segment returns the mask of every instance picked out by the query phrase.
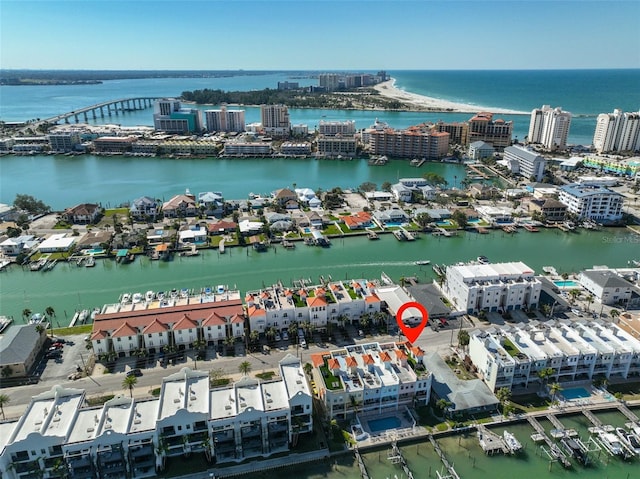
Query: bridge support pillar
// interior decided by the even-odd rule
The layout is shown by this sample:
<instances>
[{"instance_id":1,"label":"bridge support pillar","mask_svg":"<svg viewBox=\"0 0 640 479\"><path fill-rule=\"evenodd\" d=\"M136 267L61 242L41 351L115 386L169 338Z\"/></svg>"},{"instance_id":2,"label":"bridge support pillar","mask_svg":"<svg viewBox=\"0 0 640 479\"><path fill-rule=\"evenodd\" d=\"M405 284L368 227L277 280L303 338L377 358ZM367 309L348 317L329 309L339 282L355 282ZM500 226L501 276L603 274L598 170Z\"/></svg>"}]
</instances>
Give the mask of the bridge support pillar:
<instances>
[{"instance_id":1,"label":"bridge support pillar","mask_svg":"<svg viewBox=\"0 0 640 479\"><path fill-rule=\"evenodd\" d=\"M101 118L104 118L104 111L103 107L100 107L100 112Z\"/></svg>"},{"instance_id":2,"label":"bridge support pillar","mask_svg":"<svg viewBox=\"0 0 640 479\"><path fill-rule=\"evenodd\" d=\"M109 105L107 105L108 112L108 116L112 116L111 105L110 103Z\"/></svg>"},{"instance_id":3,"label":"bridge support pillar","mask_svg":"<svg viewBox=\"0 0 640 479\"><path fill-rule=\"evenodd\" d=\"M92 109L91 111L93 116L94 121L96 118L96 109Z\"/></svg>"},{"instance_id":4,"label":"bridge support pillar","mask_svg":"<svg viewBox=\"0 0 640 479\"><path fill-rule=\"evenodd\" d=\"M75 114L74 117L76 123L79 123L79 118L77 114Z\"/></svg>"},{"instance_id":5,"label":"bridge support pillar","mask_svg":"<svg viewBox=\"0 0 640 479\"><path fill-rule=\"evenodd\" d=\"M88 118L86 110L84 113L83 111L84 121L86 123L88 122Z\"/></svg>"}]
</instances>

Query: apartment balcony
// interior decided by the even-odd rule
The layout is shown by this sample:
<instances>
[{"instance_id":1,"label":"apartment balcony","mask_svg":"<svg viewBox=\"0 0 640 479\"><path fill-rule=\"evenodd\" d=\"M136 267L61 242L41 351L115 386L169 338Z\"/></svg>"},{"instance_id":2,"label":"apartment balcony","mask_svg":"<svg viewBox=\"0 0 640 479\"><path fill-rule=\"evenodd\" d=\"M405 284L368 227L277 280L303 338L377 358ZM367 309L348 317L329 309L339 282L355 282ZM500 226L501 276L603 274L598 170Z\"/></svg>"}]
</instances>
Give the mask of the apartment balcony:
<instances>
[{"instance_id":1,"label":"apartment balcony","mask_svg":"<svg viewBox=\"0 0 640 479\"><path fill-rule=\"evenodd\" d=\"M235 435L234 430L229 429L231 430L227 430L213 433L213 438L214 442L217 442L222 443L227 441L231 441L235 443Z\"/></svg>"},{"instance_id":2,"label":"apartment balcony","mask_svg":"<svg viewBox=\"0 0 640 479\"><path fill-rule=\"evenodd\" d=\"M288 438L281 438L279 439L270 441L269 444L269 452L272 454L281 452L285 452L289 450L288 442Z\"/></svg>"},{"instance_id":3,"label":"apartment balcony","mask_svg":"<svg viewBox=\"0 0 640 479\"><path fill-rule=\"evenodd\" d=\"M279 422L277 423L272 423L268 424L268 429L269 435L270 435L285 431L288 431L289 427L288 423L284 422Z\"/></svg>"},{"instance_id":4,"label":"apartment balcony","mask_svg":"<svg viewBox=\"0 0 640 479\"><path fill-rule=\"evenodd\" d=\"M251 426L249 427L244 427L241 429L241 433L243 440L253 438L251 437L261 436L262 431L262 427L260 426Z\"/></svg>"}]
</instances>

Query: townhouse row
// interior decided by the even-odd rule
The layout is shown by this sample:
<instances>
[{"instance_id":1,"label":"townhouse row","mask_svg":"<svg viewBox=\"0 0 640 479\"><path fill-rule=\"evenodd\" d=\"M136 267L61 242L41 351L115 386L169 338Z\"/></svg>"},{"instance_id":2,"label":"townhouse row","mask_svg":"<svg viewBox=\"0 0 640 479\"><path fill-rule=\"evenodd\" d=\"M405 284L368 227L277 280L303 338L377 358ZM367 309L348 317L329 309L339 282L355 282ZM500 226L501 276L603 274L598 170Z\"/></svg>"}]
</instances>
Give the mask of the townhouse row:
<instances>
[{"instance_id":1,"label":"townhouse row","mask_svg":"<svg viewBox=\"0 0 640 479\"><path fill-rule=\"evenodd\" d=\"M299 359L289 355L279 362L279 376L276 380L263 382L245 376L231 386L210 389L208 372L191 370L187 368L164 378L158 398L141 400L121 396L113 398L100 407L88 407L84 390L56 386L32 399L20 420L0 423L0 474L2 478L19 479L42 477L72 477L76 479L105 478L135 478L154 477L172 461L201 454L211 464L236 463L250 458L265 457L288 451L300 435L312 431L312 397Z\"/></svg>"},{"instance_id":2,"label":"townhouse row","mask_svg":"<svg viewBox=\"0 0 640 479\"><path fill-rule=\"evenodd\" d=\"M625 379L640 375L640 341L614 324L605 324L599 321L551 321L540 323L532 322L526 325L472 331L470 335L469 356L483 380L492 391L505 387L511 390L522 390L542 385L542 382L567 382L592 380L596 378ZM553 372L548 379L540 378L540 372L550 368Z\"/></svg>"}]
</instances>

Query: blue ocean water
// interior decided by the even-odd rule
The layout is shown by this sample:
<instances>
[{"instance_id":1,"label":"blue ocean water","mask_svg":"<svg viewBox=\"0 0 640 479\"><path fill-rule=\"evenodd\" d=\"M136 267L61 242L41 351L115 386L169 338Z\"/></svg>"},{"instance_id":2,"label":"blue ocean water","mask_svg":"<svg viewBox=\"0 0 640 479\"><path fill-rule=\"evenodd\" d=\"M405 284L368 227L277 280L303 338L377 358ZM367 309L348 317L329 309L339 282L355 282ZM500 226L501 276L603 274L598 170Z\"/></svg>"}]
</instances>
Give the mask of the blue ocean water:
<instances>
[{"instance_id":1,"label":"blue ocean water","mask_svg":"<svg viewBox=\"0 0 640 479\"><path fill-rule=\"evenodd\" d=\"M480 109L503 108L526 112L546 104L560 106L574 114L569 136L569 143L590 145L594 133L597 114L619 108L628 111L638 111L640 107L640 69L626 70L553 70L531 71L389 71L398 87L411 92L448 100L476 105ZM277 81L298 81L302 86L317 85L317 72L267 72L256 75L243 75L215 78L155 78L106 81L97 85L17 86L0 86L0 121L19 121L52 116L104 101L137 96L178 96L185 90L208 88L227 90L248 90L277 87ZM377 117L395 128L401 128L427 121L461 121L469 119L470 114L337 110L291 109L291 122L307 124L312 129L321 119L334 120L354 119L357 128L368 127ZM150 109L95 121L98 123L118 123L123 125L152 124L152 114ZM498 115L514 122L514 137L522 140L528 131L529 115ZM259 109L246 107L246 122L259 121Z\"/></svg>"}]
</instances>

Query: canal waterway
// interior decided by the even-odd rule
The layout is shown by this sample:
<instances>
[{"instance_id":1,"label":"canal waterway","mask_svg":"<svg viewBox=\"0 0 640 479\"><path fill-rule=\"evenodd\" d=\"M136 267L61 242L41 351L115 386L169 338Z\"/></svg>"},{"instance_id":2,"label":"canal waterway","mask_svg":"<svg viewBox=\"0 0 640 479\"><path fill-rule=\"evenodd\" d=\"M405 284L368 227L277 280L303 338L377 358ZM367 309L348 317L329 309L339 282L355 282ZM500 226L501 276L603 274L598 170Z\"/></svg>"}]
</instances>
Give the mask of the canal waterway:
<instances>
[{"instance_id":1,"label":"canal waterway","mask_svg":"<svg viewBox=\"0 0 640 479\"><path fill-rule=\"evenodd\" d=\"M594 265L607 265L611 267L627 267L629 260L638 258L640 238L624 228L612 228L599 231L585 231L578 233L566 233L556 230L543 230L536 234L523 231L510 235L498 230L484 235L467 232L451 238L437 237L424 234L415 242L398 242L393 235L382 235L379 241L370 241L366 237L334 238L330 248L308 247L301 243L292 251L278 245L262 254L249 248L230 248L222 255L216 250L206 250L196 257L176 257L171 262L153 261L140 256L131 264L123 265L109 259L99 260L94 268L79 267L72 263L59 263L53 270L46 272L32 272L28 268L15 265L0 273L0 314L13 316L20 323L23 309L40 312L51 305L58 314L53 326L68 324L76 310L91 308L114 302L125 292L166 291L176 287L197 289L222 284L245 291L268 286L278 281L288 284L302 278L319 281L319 275L336 280L358 277L379 278L382 271L398 282L401 276L416 276L421 282L433 280L434 276L431 266L419 266L413 262L428 259L433 264L451 264L485 255L493 262L523 261L540 274L544 265L554 265L559 272L576 272Z\"/></svg>"},{"instance_id":2,"label":"canal waterway","mask_svg":"<svg viewBox=\"0 0 640 479\"><path fill-rule=\"evenodd\" d=\"M448 461L452 464L461 479L511 479L515 477L544 479L580 477L586 479L629 479L634 477L638 468L637 459L627 462L609 456L603 452L592 452L592 464L585 468L573 460L573 468L565 469L558 463L552 463L531 437L534 431L527 422L493 427L493 432L501 435L505 429L513 433L525 448L523 452L513 456L495 455L491 456L485 455L479 445L475 431L436 439ZM400 445L401 452L416 479L436 478L438 472L444 478L447 474L431 443L424 441ZM286 471L302 479L361 479L360 470L352 455L345 455L324 463L292 468ZM391 447L383 447L361 453L370 479L406 478L400 465L388 460ZM588 441L591 424L581 413L568 416L557 416L567 429L574 428L584 443ZM615 411L594 413L603 423L621 427L626 421L622 414ZM271 473L256 473L248 479L260 479L272 477ZM553 427L549 421L542 419L541 423L548 434Z\"/></svg>"}]
</instances>

